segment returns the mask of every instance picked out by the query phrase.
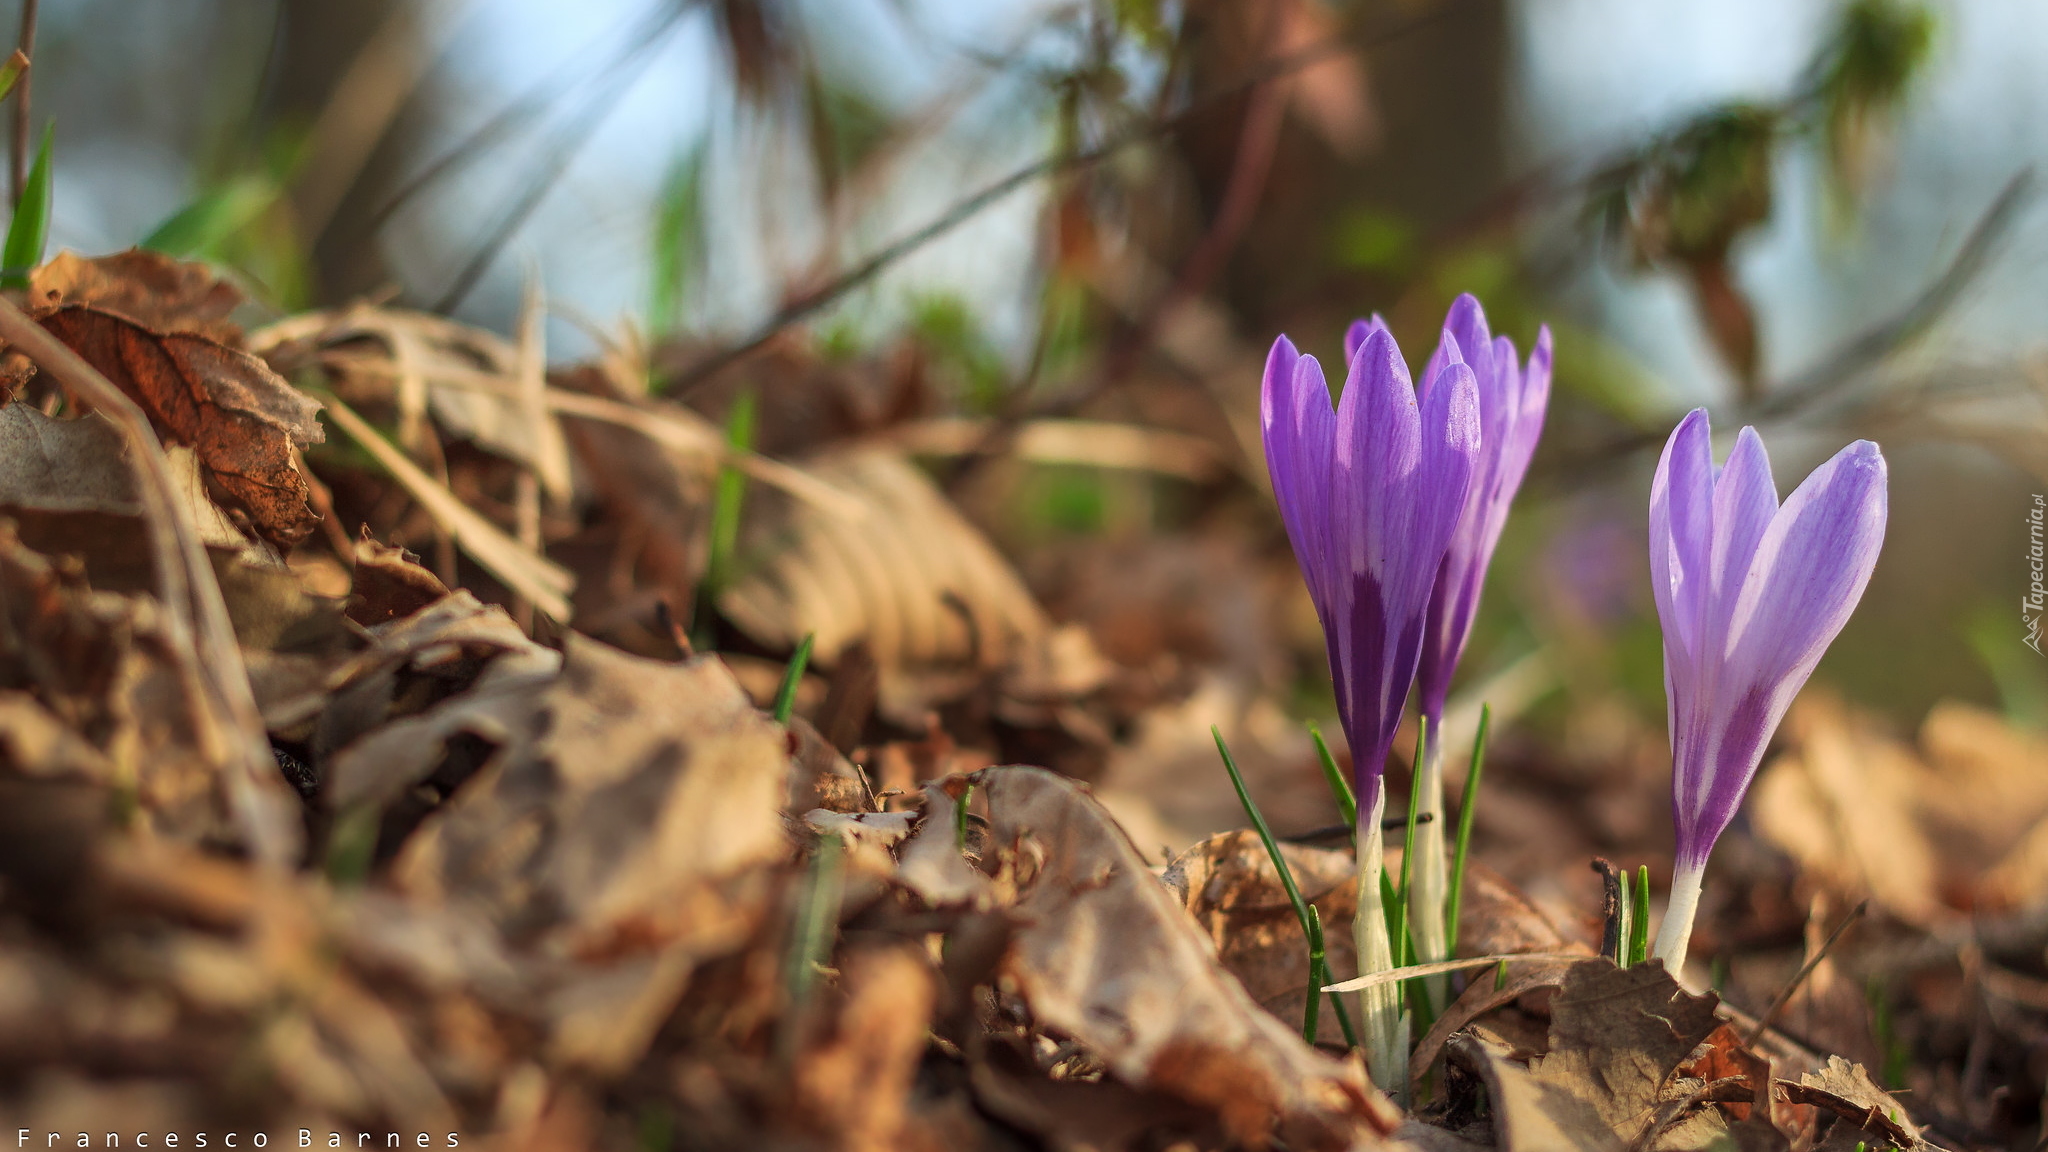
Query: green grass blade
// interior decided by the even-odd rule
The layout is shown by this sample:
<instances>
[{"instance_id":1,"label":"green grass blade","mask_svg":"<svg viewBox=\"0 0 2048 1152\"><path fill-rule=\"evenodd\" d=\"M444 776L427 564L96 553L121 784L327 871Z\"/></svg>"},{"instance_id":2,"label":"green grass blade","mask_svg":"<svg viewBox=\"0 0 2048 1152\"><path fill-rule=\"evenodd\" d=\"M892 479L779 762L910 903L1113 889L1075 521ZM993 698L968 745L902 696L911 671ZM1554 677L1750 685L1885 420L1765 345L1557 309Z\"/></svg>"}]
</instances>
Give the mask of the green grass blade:
<instances>
[{"instance_id":1,"label":"green grass blade","mask_svg":"<svg viewBox=\"0 0 2048 1152\"><path fill-rule=\"evenodd\" d=\"M1474 743L1472 757L1462 793L1447 900L1445 933L1448 955L1456 957L1459 921L1467 862L1476 809L1476 803L1484 762L1484 753L1490 726L1490 707L1483 704Z\"/></svg>"},{"instance_id":2,"label":"green grass blade","mask_svg":"<svg viewBox=\"0 0 2048 1152\"><path fill-rule=\"evenodd\" d=\"M26 179L20 200L16 205L4 245L0 250L0 288L27 288L29 273L40 263L46 245L52 205L52 157L54 138L54 120L47 122L35 160Z\"/></svg>"},{"instance_id":3,"label":"green grass blade","mask_svg":"<svg viewBox=\"0 0 2048 1152\"><path fill-rule=\"evenodd\" d=\"M1328 967L1324 934L1319 913L1313 904L1309 904L1311 963L1309 998L1313 1000L1320 996L1322 988L1334 982ZM1358 1042L1352 1021L1338 993L1327 993L1348 1048L1358 1048ZM1309 1009L1311 1016L1316 1010Z\"/></svg>"},{"instance_id":4,"label":"green grass blade","mask_svg":"<svg viewBox=\"0 0 2048 1152\"><path fill-rule=\"evenodd\" d=\"M700 590L693 631L698 647L708 649L716 597L731 579L746 488L746 477L736 467L722 466L716 480L706 572ZM744 391L735 401L727 419L726 438L728 446L737 451L751 451L754 438L756 404L752 391Z\"/></svg>"},{"instance_id":5,"label":"green grass blade","mask_svg":"<svg viewBox=\"0 0 2048 1152\"><path fill-rule=\"evenodd\" d=\"M1350 781L1343 774L1318 727L1311 722L1308 728L1318 754L1320 764L1344 823L1355 831L1357 820L1357 807L1355 795Z\"/></svg>"},{"instance_id":6,"label":"green grass blade","mask_svg":"<svg viewBox=\"0 0 2048 1152\"><path fill-rule=\"evenodd\" d=\"M1212 736L1239 800L1278 873L1287 896L1311 948L1310 980L1317 980L1320 964L1315 955L1315 948L1321 937L1318 919L1302 896L1291 871L1267 823L1253 801L1218 726L1212 725ZM1315 984L1311 989L1304 1030L1305 1039L1312 1043L1318 999L1315 992L1322 984Z\"/></svg>"},{"instance_id":7,"label":"green grass blade","mask_svg":"<svg viewBox=\"0 0 2048 1152\"><path fill-rule=\"evenodd\" d=\"M1398 887L1400 905L1390 926L1390 939L1396 952L1396 965L1405 966L1412 962L1412 947L1407 919L1407 905L1411 890L1411 866L1414 846L1416 803L1412 793L1408 805L1404 831L1403 856ZM1429 726L1427 717L1420 717L1411 782L1419 776L1427 740Z\"/></svg>"},{"instance_id":8,"label":"green grass blade","mask_svg":"<svg viewBox=\"0 0 2048 1152\"><path fill-rule=\"evenodd\" d=\"M1647 959L1649 943L1648 938L1650 887L1647 865L1639 865L1631 903L1631 927L1628 946L1629 961L1630 967L1641 964Z\"/></svg>"},{"instance_id":9,"label":"green grass blade","mask_svg":"<svg viewBox=\"0 0 2048 1152\"><path fill-rule=\"evenodd\" d=\"M966 848L969 806L974 792L974 784L969 782L955 805L954 818L954 835L956 850L964 852Z\"/></svg>"},{"instance_id":10,"label":"green grass blade","mask_svg":"<svg viewBox=\"0 0 2048 1152\"><path fill-rule=\"evenodd\" d=\"M807 633L792 656L787 666L773 706L773 716L778 723L786 726L793 714L798 688L807 667L816 633Z\"/></svg>"},{"instance_id":11,"label":"green grass blade","mask_svg":"<svg viewBox=\"0 0 2048 1152\"><path fill-rule=\"evenodd\" d=\"M844 849L840 838L835 832L820 836L812 861L807 883L799 902L794 944L789 953L785 976L791 1010L799 1010L809 999L819 969L829 957L843 896Z\"/></svg>"},{"instance_id":12,"label":"green grass blade","mask_svg":"<svg viewBox=\"0 0 2048 1152\"><path fill-rule=\"evenodd\" d=\"M1411 793L1405 820L1403 855L1398 888L1399 901L1390 923L1390 939L1396 954L1396 966L1407 967L1419 962L1414 935L1408 916L1412 883L1411 866L1415 844L1417 805ZM1434 1014L1427 990L1419 979L1402 980L1404 990L1411 1002L1411 1008L1423 1022L1420 1027L1426 1031ZM1418 777L1429 733L1429 720L1423 716L1419 721L1415 760L1412 769L1411 781Z\"/></svg>"}]
</instances>

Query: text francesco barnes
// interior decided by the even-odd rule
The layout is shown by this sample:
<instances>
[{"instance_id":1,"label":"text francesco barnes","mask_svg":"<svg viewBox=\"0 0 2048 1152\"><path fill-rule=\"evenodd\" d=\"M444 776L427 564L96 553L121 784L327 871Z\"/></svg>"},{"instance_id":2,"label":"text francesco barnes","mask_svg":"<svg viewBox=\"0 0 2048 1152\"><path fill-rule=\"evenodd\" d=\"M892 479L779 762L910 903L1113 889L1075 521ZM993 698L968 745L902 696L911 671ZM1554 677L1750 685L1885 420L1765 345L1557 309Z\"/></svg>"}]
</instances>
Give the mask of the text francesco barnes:
<instances>
[{"instance_id":1,"label":"text francesco barnes","mask_svg":"<svg viewBox=\"0 0 2048 1152\"><path fill-rule=\"evenodd\" d=\"M270 1148L270 1135L265 1132L244 1133L236 1131L222 1133L196 1132L189 1135L175 1131L163 1132L37 1132L24 1128L16 1130L16 1147L73 1148ZM279 1140L279 1146L346 1148L460 1148L460 1134L446 1131L438 1140L431 1133L356 1133L326 1132L323 1140L310 1129L298 1128L295 1141Z\"/></svg>"}]
</instances>

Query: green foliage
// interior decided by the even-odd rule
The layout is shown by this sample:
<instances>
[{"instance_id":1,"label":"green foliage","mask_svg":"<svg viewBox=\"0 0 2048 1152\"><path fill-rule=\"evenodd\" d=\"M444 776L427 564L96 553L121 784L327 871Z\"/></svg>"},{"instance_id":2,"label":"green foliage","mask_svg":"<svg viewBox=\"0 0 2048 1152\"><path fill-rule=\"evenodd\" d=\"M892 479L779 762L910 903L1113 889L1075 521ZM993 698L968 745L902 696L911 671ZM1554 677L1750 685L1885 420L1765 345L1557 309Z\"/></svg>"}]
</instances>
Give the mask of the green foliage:
<instances>
[{"instance_id":1,"label":"green foliage","mask_svg":"<svg viewBox=\"0 0 2048 1152\"><path fill-rule=\"evenodd\" d=\"M785 987L789 1005L800 1010L809 1000L820 969L830 957L844 891L844 846L837 833L827 833L818 840L805 885L800 893L792 945L785 961Z\"/></svg>"},{"instance_id":2,"label":"green foliage","mask_svg":"<svg viewBox=\"0 0 2048 1152\"><path fill-rule=\"evenodd\" d=\"M932 293L913 299L909 323L934 372L958 389L966 407L977 412L995 412L1005 397L1007 374L1003 362L966 301L953 293Z\"/></svg>"},{"instance_id":3,"label":"green foliage","mask_svg":"<svg viewBox=\"0 0 2048 1152\"><path fill-rule=\"evenodd\" d=\"M805 97L807 108L808 139L814 163L829 197L835 195L847 177L890 138L895 124L890 112L861 88L814 68L806 74Z\"/></svg>"},{"instance_id":4,"label":"green foliage","mask_svg":"<svg viewBox=\"0 0 2048 1152\"><path fill-rule=\"evenodd\" d=\"M1445 934L1447 954L1455 957L1465 879L1476 812L1476 803L1483 771L1485 750L1490 728L1490 706L1482 703L1481 712L1460 804L1459 819L1451 866L1445 910Z\"/></svg>"},{"instance_id":5,"label":"green foliage","mask_svg":"<svg viewBox=\"0 0 2048 1152\"><path fill-rule=\"evenodd\" d=\"M1318 755L1320 765L1344 824L1352 829L1355 843L1357 816L1357 806L1351 783L1343 774L1317 725L1310 723L1308 728Z\"/></svg>"},{"instance_id":6,"label":"green foliage","mask_svg":"<svg viewBox=\"0 0 2048 1152\"><path fill-rule=\"evenodd\" d=\"M20 200L16 204L4 246L0 251L0 287L27 288L29 273L41 263L47 242L52 203L52 157L54 138L54 119L46 123L34 162L27 175Z\"/></svg>"},{"instance_id":7,"label":"green foliage","mask_svg":"<svg viewBox=\"0 0 2048 1152\"><path fill-rule=\"evenodd\" d=\"M1872 140L1887 119L1896 113L1931 54L1935 27L1934 13L1925 6L1893 0L1854 0L1843 8L1837 28L1813 68L1812 91L1820 106L1820 121L1833 174L1844 185L1853 189L1867 177Z\"/></svg>"},{"instance_id":8,"label":"green foliage","mask_svg":"<svg viewBox=\"0 0 2048 1152\"><path fill-rule=\"evenodd\" d=\"M302 236L290 205L289 190L305 156L306 135L302 126L274 130L255 155L226 155L201 167L211 170L192 199L152 230L138 245L181 259L203 260L233 268L281 309L294 310L310 304L312 275L307 237Z\"/></svg>"},{"instance_id":9,"label":"green foliage","mask_svg":"<svg viewBox=\"0 0 2048 1152\"><path fill-rule=\"evenodd\" d=\"M1399 274L1406 271L1415 257L1417 242L1414 226L1405 218L1392 212L1367 206L1351 209L1339 218L1332 244L1334 259L1343 266L1363 270Z\"/></svg>"},{"instance_id":10,"label":"green foliage","mask_svg":"<svg viewBox=\"0 0 2048 1152\"><path fill-rule=\"evenodd\" d=\"M1106 521L1108 502L1101 475L1094 470L1075 467L1056 467L1042 470L1042 474L1032 486L1040 491L1039 513L1045 523L1060 532L1084 535L1100 533Z\"/></svg>"},{"instance_id":11,"label":"green foliage","mask_svg":"<svg viewBox=\"0 0 2048 1152\"><path fill-rule=\"evenodd\" d=\"M806 634L789 661L775 699L772 713L777 723L787 725L793 713L797 692L809 660L815 637L815 632Z\"/></svg>"},{"instance_id":12,"label":"green foliage","mask_svg":"<svg viewBox=\"0 0 2048 1152\"><path fill-rule=\"evenodd\" d=\"M684 302L691 284L698 278L704 253L703 213L704 149L701 143L680 153L670 165L656 200L650 251L651 278L648 317L648 333L657 339L673 334L683 326Z\"/></svg>"},{"instance_id":13,"label":"green foliage","mask_svg":"<svg viewBox=\"0 0 2048 1152\"><path fill-rule=\"evenodd\" d=\"M1303 1029L1304 1039L1311 1044L1315 1042L1320 999L1316 991L1331 983L1324 954L1324 939L1319 915L1302 896L1291 871L1265 819L1251 798L1218 727L1212 725L1212 736L1241 805L1273 863L1310 947L1309 989ZM1333 993L1331 999L1348 1044L1356 1047L1356 1039L1346 1011Z\"/></svg>"},{"instance_id":14,"label":"green foliage","mask_svg":"<svg viewBox=\"0 0 2048 1152\"><path fill-rule=\"evenodd\" d=\"M1648 957L1649 946L1650 884L1647 865L1639 865L1634 886L1630 894L1630 930L1627 940L1627 966L1641 965ZM1624 887L1628 888L1626 873L1624 871Z\"/></svg>"},{"instance_id":15,"label":"green foliage","mask_svg":"<svg viewBox=\"0 0 2048 1152\"><path fill-rule=\"evenodd\" d=\"M746 476L732 465L720 468L715 487L706 569L693 622L693 637L701 647L709 647L715 598L732 579L746 487ZM726 438L728 446L738 451L751 451L754 440L756 402L751 391L739 394L727 416Z\"/></svg>"}]
</instances>

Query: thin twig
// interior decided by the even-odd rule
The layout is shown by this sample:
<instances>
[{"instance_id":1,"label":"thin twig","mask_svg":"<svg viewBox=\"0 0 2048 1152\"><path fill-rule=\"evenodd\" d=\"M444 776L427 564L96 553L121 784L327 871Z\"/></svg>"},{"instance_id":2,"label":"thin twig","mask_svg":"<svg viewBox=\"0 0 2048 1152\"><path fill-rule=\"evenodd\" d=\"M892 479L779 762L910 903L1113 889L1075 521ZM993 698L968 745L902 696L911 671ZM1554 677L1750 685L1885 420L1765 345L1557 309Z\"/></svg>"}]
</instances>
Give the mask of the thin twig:
<instances>
[{"instance_id":1,"label":"thin twig","mask_svg":"<svg viewBox=\"0 0 2048 1152\"><path fill-rule=\"evenodd\" d=\"M2032 201L2033 177L2031 168L2016 173L1982 214L1944 270L1900 310L1850 337L1810 368L1791 379L1763 387L1763 401L1752 407L1737 407L1732 414L1738 421L1788 418L1829 397L1860 374L1931 327L1957 302L1966 286L1986 268L2001 249L2022 208ZM1623 464L1636 453L1662 445L1667 433L1657 429L1669 421L1651 420L1651 427L1623 433L1560 462L1550 475L1568 475L1583 483Z\"/></svg>"},{"instance_id":2,"label":"thin twig","mask_svg":"<svg viewBox=\"0 0 2048 1152\"><path fill-rule=\"evenodd\" d=\"M1603 857L1596 857L1591 863L1591 869L1601 876L1603 887L1603 932L1600 950L1602 956L1618 964L1622 963L1623 934L1622 930L1625 904L1621 874L1614 864Z\"/></svg>"},{"instance_id":3,"label":"thin twig","mask_svg":"<svg viewBox=\"0 0 2048 1152\"><path fill-rule=\"evenodd\" d=\"M1439 19L1448 6L1439 6L1393 25L1357 46L1336 37L1266 62L1237 81L1195 99L1174 113L1128 129L1087 150L1055 152L1025 165L949 207L925 225L876 251L830 282L795 298L743 339L693 365L669 386L680 395L771 341L780 331L827 307L862 286L905 257L978 215L981 211L1035 180L1092 166L1130 147L1177 132L1211 107L1268 82L1297 72L1330 56L1386 44Z\"/></svg>"},{"instance_id":4,"label":"thin twig","mask_svg":"<svg viewBox=\"0 0 2048 1152\"><path fill-rule=\"evenodd\" d=\"M536 150L542 162L509 207L488 230L431 310L442 314L450 313L464 300L503 247L549 193L618 102L659 55L655 50L666 40L660 34L634 43L625 57L604 76L602 86L594 91L579 110ZM669 32L677 25L670 22L662 31Z\"/></svg>"},{"instance_id":5,"label":"thin twig","mask_svg":"<svg viewBox=\"0 0 2048 1152\"><path fill-rule=\"evenodd\" d=\"M1768 1008L1759 1018L1744 1041L1745 1047L1753 1047L1773 1024L1777 1016L1804 981L1827 955L1848 928L1868 911L1869 901L1867 897L1847 913L1822 944L1783 988Z\"/></svg>"},{"instance_id":6,"label":"thin twig","mask_svg":"<svg viewBox=\"0 0 2048 1152\"><path fill-rule=\"evenodd\" d=\"M657 0L648 9L646 22L628 31L616 53L578 77L574 68L565 66L535 82L462 140L458 141L398 187L369 217L369 229L376 232L412 199L450 175L460 171L484 151L545 112L550 100L584 84L589 79L609 76L635 56L643 43L658 38L694 6Z\"/></svg>"},{"instance_id":7,"label":"thin twig","mask_svg":"<svg viewBox=\"0 0 2048 1152\"><path fill-rule=\"evenodd\" d=\"M31 85L33 78L33 67L22 73L16 87L10 157L10 198L12 204L18 204L25 190L29 150ZM25 57L33 58L39 0L23 0L22 15L17 49Z\"/></svg>"},{"instance_id":8,"label":"thin twig","mask_svg":"<svg viewBox=\"0 0 2048 1152\"><path fill-rule=\"evenodd\" d=\"M296 803L277 770L217 579L155 432L141 408L108 378L5 298L0 298L0 336L50 374L75 401L100 413L121 433L137 477L166 636L195 710L196 736L203 754L225 772L227 800L254 859L269 868L290 868L299 851Z\"/></svg>"}]
</instances>

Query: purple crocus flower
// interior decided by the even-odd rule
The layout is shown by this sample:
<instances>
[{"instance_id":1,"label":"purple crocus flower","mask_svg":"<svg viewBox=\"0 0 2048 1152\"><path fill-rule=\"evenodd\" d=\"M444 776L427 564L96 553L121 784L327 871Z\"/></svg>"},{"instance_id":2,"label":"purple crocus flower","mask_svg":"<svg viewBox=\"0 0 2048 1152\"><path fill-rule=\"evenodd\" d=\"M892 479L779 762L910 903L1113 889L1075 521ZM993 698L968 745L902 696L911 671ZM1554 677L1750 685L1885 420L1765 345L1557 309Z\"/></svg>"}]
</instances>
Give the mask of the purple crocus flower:
<instances>
[{"instance_id":1,"label":"purple crocus flower","mask_svg":"<svg viewBox=\"0 0 2048 1152\"><path fill-rule=\"evenodd\" d=\"M1780 507L1763 444L1752 428L1744 427L1724 467L1713 465L1707 413L1702 409L1689 413L1672 434L1658 465L1651 494L1649 528L1653 590L1663 631L1668 715L1673 752L1673 791L1677 854L1671 901L1654 950L1675 974L1682 966L1708 854L1740 804L1776 726L1859 600L1878 558L1887 516L1887 467L1876 444L1859 439L1815 470Z\"/></svg>"},{"instance_id":2,"label":"purple crocus flower","mask_svg":"<svg viewBox=\"0 0 2048 1152\"><path fill-rule=\"evenodd\" d=\"M1352 348L1346 385L1334 412L1321 366L1282 335L1269 353L1262 391L1262 422L1268 466L1283 520L1323 626L1340 717L1352 750L1362 823L1380 778L1421 654L1431 590L1465 505L1481 443L1477 382L1467 364L1449 359L1417 391L1393 337L1382 325Z\"/></svg>"},{"instance_id":3,"label":"purple crocus flower","mask_svg":"<svg viewBox=\"0 0 2048 1152\"><path fill-rule=\"evenodd\" d=\"M1450 683L1469 636L1491 559L1515 495L1527 471L1544 419L1551 379L1551 338L1547 327L1542 328L1525 371L1511 339L1492 336L1479 300L1463 293L1453 303L1424 377L1433 380L1447 365L1463 363L1476 379L1481 433L1473 478L1428 605L1416 687L1427 738L1413 793L1418 819L1427 818L1427 826L1418 826L1410 900L1419 958L1426 962L1448 959L1448 928L1444 922L1447 886L1442 768L1443 761L1442 720ZM1385 323L1376 317L1354 322L1347 334L1347 349L1354 349ZM1448 983L1441 977L1432 982L1432 994L1441 1000Z\"/></svg>"},{"instance_id":4,"label":"purple crocus flower","mask_svg":"<svg viewBox=\"0 0 2048 1152\"><path fill-rule=\"evenodd\" d=\"M1358 803L1358 905L1352 928L1361 975L1390 970L1394 965L1379 889L1383 866L1384 764L1420 659L1428 601L1469 491L1481 442L1477 382L1463 362L1447 362L1416 390L1392 336L1381 326L1350 352L1346 386L1334 410L1317 360L1300 354L1283 335L1268 358L1262 393L1263 440L1279 509L1323 627L1340 716L1352 753ZM1398 985L1390 982L1364 990L1362 1001L1370 1072L1401 1099L1406 1094L1406 1026Z\"/></svg>"}]
</instances>

